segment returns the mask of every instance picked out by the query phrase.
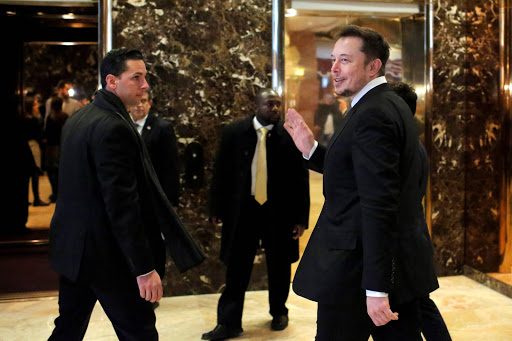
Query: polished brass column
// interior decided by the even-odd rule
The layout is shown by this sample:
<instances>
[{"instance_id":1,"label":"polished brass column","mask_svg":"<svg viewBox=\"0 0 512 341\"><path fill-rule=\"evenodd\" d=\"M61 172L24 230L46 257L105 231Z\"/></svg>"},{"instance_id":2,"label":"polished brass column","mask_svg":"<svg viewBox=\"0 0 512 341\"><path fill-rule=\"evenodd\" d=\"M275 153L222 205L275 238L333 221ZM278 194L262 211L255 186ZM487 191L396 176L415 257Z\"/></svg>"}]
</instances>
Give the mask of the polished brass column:
<instances>
[{"instance_id":1,"label":"polished brass column","mask_svg":"<svg viewBox=\"0 0 512 341\"><path fill-rule=\"evenodd\" d=\"M112 34L113 30L112 23L112 0L99 0L98 3L98 69L98 88L101 88L101 85L99 67L102 61L105 54L112 49Z\"/></svg>"},{"instance_id":2,"label":"polished brass column","mask_svg":"<svg viewBox=\"0 0 512 341\"><path fill-rule=\"evenodd\" d=\"M501 215L499 241L499 245L500 265L499 272L508 273L512 272L512 129L511 125L512 119L512 107L511 109L512 95L511 89L512 83L511 61L512 49L512 0L500 0L500 7L500 103L504 117L504 130L503 139L505 154L505 165L502 180L502 192Z\"/></svg>"}]
</instances>

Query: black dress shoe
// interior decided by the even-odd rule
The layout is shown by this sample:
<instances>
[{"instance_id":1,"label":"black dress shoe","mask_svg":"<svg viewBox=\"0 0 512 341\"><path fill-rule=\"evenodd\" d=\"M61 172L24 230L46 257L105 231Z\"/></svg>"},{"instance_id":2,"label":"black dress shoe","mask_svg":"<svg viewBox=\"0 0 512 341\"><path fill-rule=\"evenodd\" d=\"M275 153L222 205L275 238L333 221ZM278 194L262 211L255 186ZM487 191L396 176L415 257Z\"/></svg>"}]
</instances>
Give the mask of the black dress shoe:
<instances>
[{"instance_id":1,"label":"black dress shoe","mask_svg":"<svg viewBox=\"0 0 512 341\"><path fill-rule=\"evenodd\" d=\"M280 331L285 329L288 325L288 316L286 315L278 315L273 318L271 325L271 329L275 331Z\"/></svg>"},{"instance_id":2,"label":"black dress shoe","mask_svg":"<svg viewBox=\"0 0 512 341\"><path fill-rule=\"evenodd\" d=\"M41 200L34 200L33 205L34 206L48 206L49 204L50 203L44 202Z\"/></svg>"},{"instance_id":3,"label":"black dress shoe","mask_svg":"<svg viewBox=\"0 0 512 341\"><path fill-rule=\"evenodd\" d=\"M224 340L230 338L234 338L238 336L243 332L243 328L231 328L225 325L219 324L211 331L203 334L201 339L204 340L208 340L217 341Z\"/></svg>"}]
</instances>

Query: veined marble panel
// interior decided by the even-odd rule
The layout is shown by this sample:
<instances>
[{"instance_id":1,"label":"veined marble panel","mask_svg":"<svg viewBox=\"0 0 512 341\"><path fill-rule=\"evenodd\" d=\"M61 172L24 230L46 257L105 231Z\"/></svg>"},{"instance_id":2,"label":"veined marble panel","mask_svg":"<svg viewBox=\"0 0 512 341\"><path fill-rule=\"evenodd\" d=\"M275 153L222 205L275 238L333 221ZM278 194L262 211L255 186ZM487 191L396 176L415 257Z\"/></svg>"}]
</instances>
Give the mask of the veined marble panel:
<instances>
[{"instance_id":1,"label":"veined marble panel","mask_svg":"<svg viewBox=\"0 0 512 341\"><path fill-rule=\"evenodd\" d=\"M496 271L498 264L498 237L500 217L500 197L503 156L500 143L503 118L499 113L498 92L499 60L498 1L457 1L434 2L434 94L432 120L431 184L432 196L432 235L436 250L436 264L439 274L461 273L464 263L483 271Z\"/></svg>"}]
</instances>

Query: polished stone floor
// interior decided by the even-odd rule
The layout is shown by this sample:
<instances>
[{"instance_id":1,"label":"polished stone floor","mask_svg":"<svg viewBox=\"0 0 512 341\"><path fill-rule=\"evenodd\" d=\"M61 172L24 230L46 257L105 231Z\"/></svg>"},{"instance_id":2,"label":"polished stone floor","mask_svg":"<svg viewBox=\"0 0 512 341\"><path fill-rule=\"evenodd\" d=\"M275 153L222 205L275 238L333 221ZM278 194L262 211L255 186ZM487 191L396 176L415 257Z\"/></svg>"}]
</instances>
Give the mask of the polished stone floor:
<instances>
[{"instance_id":1,"label":"polished stone floor","mask_svg":"<svg viewBox=\"0 0 512 341\"><path fill-rule=\"evenodd\" d=\"M512 341L512 299L505 296L463 276L440 278L441 288L432 295L445 319L454 341ZM236 340L251 340L255 341L268 340L313 341L315 336L316 304L300 297L291 292L288 303L290 324L286 331L274 332L269 329L270 317L267 312L268 308L266 291L247 292L243 322L244 334ZM200 340L201 334L215 326L216 318L216 306L219 294L163 298L159 307L156 311L158 328L161 340L185 341ZM56 296L21 299L8 299L0 300L0 340L18 341L46 340L51 333L54 320L58 312L58 301ZM96 305L84 340L117 340L112 326L99 305Z\"/></svg>"}]
</instances>

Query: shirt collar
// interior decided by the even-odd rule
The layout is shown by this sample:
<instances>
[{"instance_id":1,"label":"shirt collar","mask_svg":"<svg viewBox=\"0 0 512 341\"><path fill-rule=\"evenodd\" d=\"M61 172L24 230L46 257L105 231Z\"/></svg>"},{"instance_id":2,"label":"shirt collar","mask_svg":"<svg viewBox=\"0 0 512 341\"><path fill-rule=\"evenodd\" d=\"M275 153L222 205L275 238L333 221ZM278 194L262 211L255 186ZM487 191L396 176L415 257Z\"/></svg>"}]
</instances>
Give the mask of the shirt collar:
<instances>
[{"instance_id":1,"label":"shirt collar","mask_svg":"<svg viewBox=\"0 0 512 341\"><path fill-rule=\"evenodd\" d=\"M256 116L254 116L253 121L253 126L256 131L260 131L258 130L262 127L265 127L268 131L272 130L274 125L272 124L265 126L264 126L257 120Z\"/></svg>"},{"instance_id":2,"label":"shirt collar","mask_svg":"<svg viewBox=\"0 0 512 341\"><path fill-rule=\"evenodd\" d=\"M367 93L374 88L382 84L387 83L385 76L381 76L372 80L365 85L360 92L356 94L352 100L351 105L351 107L354 107L361 98Z\"/></svg>"},{"instance_id":3,"label":"shirt collar","mask_svg":"<svg viewBox=\"0 0 512 341\"><path fill-rule=\"evenodd\" d=\"M133 122L135 123L143 127L144 127L146 121L149 115L147 115L143 118L135 121ZM133 121L133 118L132 119Z\"/></svg>"}]
</instances>

